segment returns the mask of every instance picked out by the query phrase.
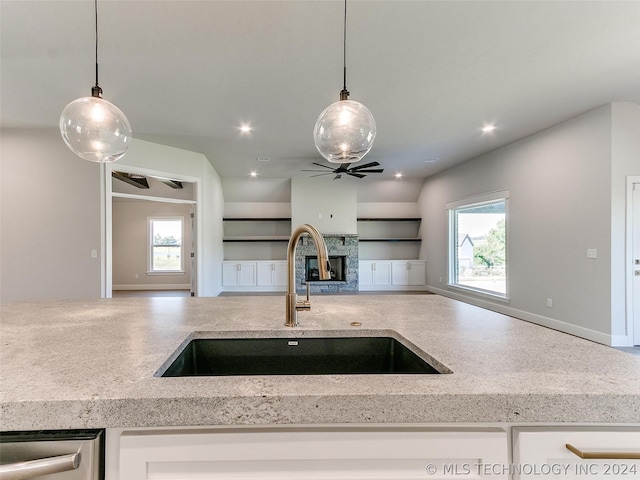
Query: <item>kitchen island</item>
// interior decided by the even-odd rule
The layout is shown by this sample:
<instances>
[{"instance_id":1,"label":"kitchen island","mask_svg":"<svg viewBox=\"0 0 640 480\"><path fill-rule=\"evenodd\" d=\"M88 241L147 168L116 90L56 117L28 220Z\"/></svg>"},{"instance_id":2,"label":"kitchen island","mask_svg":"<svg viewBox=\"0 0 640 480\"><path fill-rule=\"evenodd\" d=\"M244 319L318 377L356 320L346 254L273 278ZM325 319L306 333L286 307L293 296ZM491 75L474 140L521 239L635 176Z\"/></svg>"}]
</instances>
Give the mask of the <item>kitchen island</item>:
<instances>
[{"instance_id":1,"label":"kitchen island","mask_svg":"<svg viewBox=\"0 0 640 480\"><path fill-rule=\"evenodd\" d=\"M436 295L323 295L312 297L312 311L299 313L300 328L284 328L284 296L198 298L133 298L74 301L17 302L3 305L0 335L0 430L156 427L226 425L510 423L577 423L634 424L640 423L640 357L559 332ZM438 375L391 374L387 375L251 376L159 378L156 373L192 333L216 336L315 336L327 331L337 334L397 334L454 373Z\"/></svg>"}]
</instances>

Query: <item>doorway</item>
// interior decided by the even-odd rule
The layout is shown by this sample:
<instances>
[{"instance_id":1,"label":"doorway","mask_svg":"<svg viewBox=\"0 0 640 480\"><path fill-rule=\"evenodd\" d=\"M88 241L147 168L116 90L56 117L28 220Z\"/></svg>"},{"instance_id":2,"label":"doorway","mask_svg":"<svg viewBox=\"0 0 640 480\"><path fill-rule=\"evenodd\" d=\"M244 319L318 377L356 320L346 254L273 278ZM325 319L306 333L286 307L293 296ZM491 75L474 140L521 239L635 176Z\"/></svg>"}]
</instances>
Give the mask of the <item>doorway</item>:
<instances>
[{"instance_id":1,"label":"doorway","mask_svg":"<svg viewBox=\"0 0 640 480\"><path fill-rule=\"evenodd\" d=\"M631 282L630 295L631 298L629 304L633 320L633 344L637 346L640 345L640 178L636 177L630 185L631 192L630 193L631 200L630 211L630 221L631 239L630 257L627 263L631 265L630 272L630 284Z\"/></svg>"},{"instance_id":2,"label":"doorway","mask_svg":"<svg viewBox=\"0 0 640 480\"><path fill-rule=\"evenodd\" d=\"M197 250L197 180L167 173L138 169L122 165L115 166L105 169L106 200L105 223L105 270L103 295L106 299L115 296L197 296L197 263L195 254ZM164 232L157 229L164 224L163 219L173 220L173 224L179 224L178 231Z\"/></svg>"}]
</instances>

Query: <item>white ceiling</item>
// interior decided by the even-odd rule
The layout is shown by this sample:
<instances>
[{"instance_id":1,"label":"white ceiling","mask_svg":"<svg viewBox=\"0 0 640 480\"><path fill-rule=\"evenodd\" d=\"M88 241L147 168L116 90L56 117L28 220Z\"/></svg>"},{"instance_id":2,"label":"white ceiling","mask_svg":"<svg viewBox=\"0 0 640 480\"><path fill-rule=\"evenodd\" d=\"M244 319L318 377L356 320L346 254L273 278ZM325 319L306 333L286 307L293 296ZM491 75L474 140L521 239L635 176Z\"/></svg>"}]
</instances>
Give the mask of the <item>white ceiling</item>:
<instances>
[{"instance_id":1,"label":"white ceiling","mask_svg":"<svg viewBox=\"0 0 640 480\"><path fill-rule=\"evenodd\" d=\"M362 162L380 161L388 178L396 172L419 179L611 101L640 101L640 1L482 1L380 1L350 0L348 5L347 82L352 98L368 106L377 120L378 134L373 149ZM99 0L100 80L105 98L120 107L131 121L134 137L204 153L222 177L241 177L256 169L261 177L288 178L322 160L313 145L312 130L318 114L337 99L342 86L342 1L213 1L171 1ZM1 118L3 127L55 127L66 103L89 94L94 81L93 1L1 0ZM498 129L491 135L481 135L480 126L493 121ZM237 128L243 121L252 124L253 133L242 135ZM270 156L271 162L257 162L257 156Z\"/></svg>"}]
</instances>

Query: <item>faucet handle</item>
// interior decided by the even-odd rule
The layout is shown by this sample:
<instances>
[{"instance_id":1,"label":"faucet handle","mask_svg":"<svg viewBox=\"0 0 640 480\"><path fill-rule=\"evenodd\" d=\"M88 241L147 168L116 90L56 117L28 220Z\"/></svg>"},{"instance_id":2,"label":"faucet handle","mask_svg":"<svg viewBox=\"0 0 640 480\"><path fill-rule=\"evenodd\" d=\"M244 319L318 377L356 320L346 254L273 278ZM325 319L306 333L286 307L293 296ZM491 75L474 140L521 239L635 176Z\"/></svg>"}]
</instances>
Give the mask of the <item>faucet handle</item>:
<instances>
[{"instance_id":1,"label":"faucet handle","mask_svg":"<svg viewBox=\"0 0 640 480\"><path fill-rule=\"evenodd\" d=\"M310 283L308 280L306 283L306 300L298 301L297 300L296 305L295 307L297 311L303 310L307 311L311 310L310 293Z\"/></svg>"}]
</instances>

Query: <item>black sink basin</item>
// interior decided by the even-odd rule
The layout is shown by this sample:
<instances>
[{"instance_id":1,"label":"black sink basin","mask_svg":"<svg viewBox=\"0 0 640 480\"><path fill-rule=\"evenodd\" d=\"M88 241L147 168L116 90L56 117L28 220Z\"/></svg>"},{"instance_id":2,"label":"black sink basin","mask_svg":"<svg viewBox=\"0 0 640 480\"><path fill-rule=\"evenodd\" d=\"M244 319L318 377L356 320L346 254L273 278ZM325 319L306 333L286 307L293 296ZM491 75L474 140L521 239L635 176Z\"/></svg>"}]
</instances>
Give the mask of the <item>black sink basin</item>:
<instances>
[{"instance_id":1,"label":"black sink basin","mask_svg":"<svg viewBox=\"0 0 640 480\"><path fill-rule=\"evenodd\" d=\"M304 338L237 338L197 339L191 340L161 376L166 377L254 375L319 375L342 374L437 374L441 373L397 340L389 337L370 337Z\"/></svg>"}]
</instances>

